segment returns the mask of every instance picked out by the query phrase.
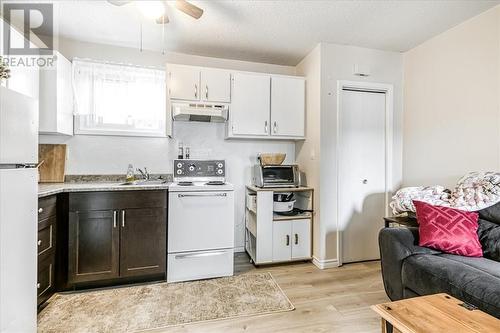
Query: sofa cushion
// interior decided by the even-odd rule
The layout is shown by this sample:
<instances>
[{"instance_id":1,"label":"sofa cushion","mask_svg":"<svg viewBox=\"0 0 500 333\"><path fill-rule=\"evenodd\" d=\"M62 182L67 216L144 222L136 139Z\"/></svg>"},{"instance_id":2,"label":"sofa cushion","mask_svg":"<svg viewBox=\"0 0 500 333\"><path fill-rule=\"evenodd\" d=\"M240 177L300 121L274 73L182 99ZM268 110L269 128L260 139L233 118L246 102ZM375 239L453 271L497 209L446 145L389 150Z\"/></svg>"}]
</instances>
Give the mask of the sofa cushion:
<instances>
[{"instance_id":1,"label":"sofa cushion","mask_svg":"<svg viewBox=\"0 0 500 333\"><path fill-rule=\"evenodd\" d=\"M487 220L479 219L479 223L478 234L479 238L482 248L484 257L500 262L500 224L493 223Z\"/></svg>"},{"instance_id":2,"label":"sofa cushion","mask_svg":"<svg viewBox=\"0 0 500 333\"><path fill-rule=\"evenodd\" d=\"M483 252L477 233L478 225L478 213L474 212L469 212L447 207L436 206L420 201L414 201L419 229L419 245L436 249L444 252L466 256L477 257L483 257Z\"/></svg>"},{"instance_id":3,"label":"sofa cushion","mask_svg":"<svg viewBox=\"0 0 500 333\"><path fill-rule=\"evenodd\" d=\"M500 280L498 263L494 261L484 258L468 258L443 254L439 255L414 255L407 258L404 262L402 268L402 282L404 287L410 289L420 295L426 295L445 292L459 299L473 304L477 306L482 310L500 319Z\"/></svg>"},{"instance_id":4,"label":"sofa cushion","mask_svg":"<svg viewBox=\"0 0 500 333\"><path fill-rule=\"evenodd\" d=\"M478 211L479 217L481 219L489 221L496 224L500 224L500 202L497 203L489 207L482 209Z\"/></svg>"}]
</instances>

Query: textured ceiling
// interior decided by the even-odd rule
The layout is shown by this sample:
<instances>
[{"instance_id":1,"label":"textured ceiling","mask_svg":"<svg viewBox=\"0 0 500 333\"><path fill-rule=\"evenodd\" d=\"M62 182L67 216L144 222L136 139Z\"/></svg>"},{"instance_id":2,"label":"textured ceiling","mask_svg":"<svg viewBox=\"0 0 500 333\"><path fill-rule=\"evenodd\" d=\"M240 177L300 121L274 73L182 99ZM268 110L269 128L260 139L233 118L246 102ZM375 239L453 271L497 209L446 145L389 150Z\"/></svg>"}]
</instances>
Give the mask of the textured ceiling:
<instances>
[{"instance_id":1,"label":"textured ceiling","mask_svg":"<svg viewBox=\"0 0 500 333\"><path fill-rule=\"evenodd\" d=\"M143 25L143 48L161 51L164 47L169 51L225 58L289 65L295 65L320 41L396 51L405 51L438 34L496 5L499 1L466 0L462 1L445 0L425 1L275 1L191 1L206 10L201 20L195 20L175 9L172 2L168 1L167 9L170 22L165 29L165 44L162 38L162 27L149 20L145 19L133 3L119 7L111 5L105 1L58 1L56 20L59 34L64 37L83 41L132 47L140 47L141 21Z\"/></svg>"}]
</instances>

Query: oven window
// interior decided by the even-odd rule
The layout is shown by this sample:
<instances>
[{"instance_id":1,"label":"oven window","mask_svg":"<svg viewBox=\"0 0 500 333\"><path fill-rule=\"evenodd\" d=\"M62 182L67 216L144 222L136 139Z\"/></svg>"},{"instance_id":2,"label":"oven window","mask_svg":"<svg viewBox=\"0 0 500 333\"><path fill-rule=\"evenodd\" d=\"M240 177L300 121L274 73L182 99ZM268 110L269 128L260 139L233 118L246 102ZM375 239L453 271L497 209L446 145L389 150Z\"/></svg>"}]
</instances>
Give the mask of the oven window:
<instances>
[{"instance_id":1,"label":"oven window","mask_svg":"<svg viewBox=\"0 0 500 333\"><path fill-rule=\"evenodd\" d=\"M293 172L293 168L284 168L274 167L272 168L264 168L263 170L263 174L264 182L271 183L293 183L294 177Z\"/></svg>"}]
</instances>

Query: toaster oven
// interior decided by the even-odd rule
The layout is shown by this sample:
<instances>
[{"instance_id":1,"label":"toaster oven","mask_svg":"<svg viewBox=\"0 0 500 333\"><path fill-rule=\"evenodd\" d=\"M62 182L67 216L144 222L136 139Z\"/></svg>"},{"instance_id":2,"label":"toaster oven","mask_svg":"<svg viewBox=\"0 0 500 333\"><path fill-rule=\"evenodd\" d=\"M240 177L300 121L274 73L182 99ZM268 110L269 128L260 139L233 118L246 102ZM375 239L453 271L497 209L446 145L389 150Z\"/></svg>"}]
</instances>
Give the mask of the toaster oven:
<instances>
[{"instance_id":1,"label":"toaster oven","mask_svg":"<svg viewBox=\"0 0 500 333\"><path fill-rule=\"evenodd\" d=\"M299 187L300 183L300 173L297 165L255 165L253 171L252 181L255 186L264 188L269 187Z\"/></svg>"}]
</instances>

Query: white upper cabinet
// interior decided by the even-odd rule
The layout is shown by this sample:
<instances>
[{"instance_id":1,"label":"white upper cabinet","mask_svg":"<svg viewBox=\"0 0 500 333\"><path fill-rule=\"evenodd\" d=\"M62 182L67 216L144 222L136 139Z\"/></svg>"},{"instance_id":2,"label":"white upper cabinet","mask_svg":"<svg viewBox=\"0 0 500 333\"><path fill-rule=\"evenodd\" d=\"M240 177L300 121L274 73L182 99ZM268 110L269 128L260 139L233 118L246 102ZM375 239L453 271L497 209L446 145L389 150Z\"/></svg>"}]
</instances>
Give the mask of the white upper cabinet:
<instances>
[{"instance_id":1,"label":"white upper cabinet","mask_svg":"<svg viewBox=\"0 0 500 333\"><path fill-rule=\"evenodd\" d=\"M72 67L71 62L58 52L54 51L56 56L56 60L51 68L47 68L40 70L40 87L39 106L40 110L39 127L39 133L44 134L54 134L73 135L73 101L72 78Z\"/></svg>"},{"instance_id":2,"label":"white upper cabinet","mask_svg":"<svg viewBox=\"0 0 500 333\"><path fill-rule=\"evenodd\" d=\"M201 98L203 101L210 102L229 103L231 98L231 77L230 72L222 70L216 69L201 69L201 90L202 88Z\"/></svg>"},{"instance_id":3,"label":"white upper cabinet","mask_svg":"<svg viewBox=\"0 0 500 333\"><path fill-rule=\"evenodd\" d=\"M222 69L204 68L192 66L167 64L168 77L168 81L167 85L170 99L174 100L197 101L216 103L229 103L231 98L230 89L231 79L230 72Z\"/></svg>"},{"instance_id":4,"label":"white upper cabinet","mask_svg":"<svg viewBox=\"0 0 500 333\"><path fill-rule=\"evenodd\" d=\"M167 70L167 87L170 99L196 101L200 100L201 93L200 84L200 69L196 67L181 65L168 65Z\"/></svg>"},{"instance_id":5,"label":"white upper cabinet","mask_svg":"<svg viewBox=\"0 0 500 333\"><path fill-rule=\"evenodd\" d=\"M229 120L230 132L228 136L240 136L244 137L259 136L268 136L270 132L270 76L261 74L237 73L233 75L233 82L232 97Z\"/></svg>"},{"instance_id":6,"label":"white upper cabinet","mask_svg":"<svg viewBox=\"0 0 500 333\"><path fill-rule=\"evenodd\" d=\"M272 76L271 81L271 135L275 136L296 137L304 137L305 133L305 80L301 78Z\"/></svg>"}]
</instances>

